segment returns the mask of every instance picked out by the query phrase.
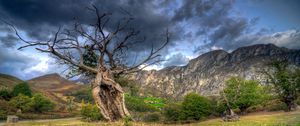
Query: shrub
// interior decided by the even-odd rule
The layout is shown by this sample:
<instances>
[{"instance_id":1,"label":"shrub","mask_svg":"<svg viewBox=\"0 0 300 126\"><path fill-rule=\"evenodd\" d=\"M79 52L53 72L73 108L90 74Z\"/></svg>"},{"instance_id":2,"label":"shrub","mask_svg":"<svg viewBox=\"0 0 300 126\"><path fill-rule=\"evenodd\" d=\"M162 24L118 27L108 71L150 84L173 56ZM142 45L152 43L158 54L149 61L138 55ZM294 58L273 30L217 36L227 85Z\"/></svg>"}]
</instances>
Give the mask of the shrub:
<instances>
[{"instance_id":1,"label":"shrub","mask_svg":"<svg viewBox=\"0 0 300 126\"><path fill-rule=\"evenodd\" d=\"M11 96L11 94L7 89L3 89L1 90L0 91L0 99L3 99L7 101L10 100Z\"/></svg>"},{"instance_id":2,"label":"shrub","mask_svg":"<svg viewBox=\"0 0 300 126\"><path fill-rule=\"evenodd\" d=\"M21 83L17 85L13 88L12 95L15 96L19 96L17 95L21 94L31 97L32 96L32 92L28 84L24 82L25 83Z\"/></svg>"},{"instance_id":3,"label":"shrub","mask_svg":"<svg viewBox=\"0 0 300 126\"><path fill-rule=\"evenodd\" d=\"M265 107L267 109L265 110L272 111L287 110L288 107L287 106L285 103L277 99L275 100L269 101Z\"/></svg>"},{"instance_id":4,"label":"shrub","mask_svg":"<svg viewBox=\"0 0 300 126\"><path fill-rule=\"evenodd\" d=\"M75 97L74 101L77 102L81 102L83 100L87 102L94 103L94 102L91 89L81 89L83 90L79 90L70 94L70 96L71 96Z\"/></svg>"},{"instance_id":5,"label":"shrub","mask_svg":"<svg viewBox=\"0 0 300 126\"><path fill-rule=\"evenodd\" d=\"M83 101L81 111L81 115L84 120L91 121L97 121L102 119L103 118L100 112L100 111L97 106L90 103L85 104Z\"/></svg>"},{"instance_id":6,"label":"shrub","mask_svg":"<svg viewBox=\"0 0 300 126\"><path fill-rule=\"evenodd\" d=\"M165 105L162 111L162 113L164 116L165 117L165 121L180 121L182 117L182 107L180 103L169 103Z\"/></svg>"},{"instance_id":7,"label":"shrub","mask_svg":"<svg viewBox=\"0 0 300 126\"><path fill-rule=\"evenodd\" d=\"M300 97L299 97L296 102L297 102L298 105L300 105Z\"/></svg>"},{"instance_id":8,"label":"shrub","mask_svg":"<svg viewBox=\"0 0 300 126\"><path fill-rule=\"evenodd\" d=\"M2 100L0 98L0 120L6 119L6 116L10 114L10 113L14 113L16 111L16 107L15 109L14 107L10 105L8 101Z\"/></svg>"},{"instance_id":9,"label":"shrub","mask_svg":"<svg viewBox=\"0 0 300 126\"><path fill-rule=\"evenodd\" d=\"M131 96L138 96L139 90L139 88L135 85L137 85L135 81L131 79L129 79L125 77L117 77L115 81L121 85L124 89L128 89L127 93L128 92Z\"/></svg>"},{"instance_id":10,"label":"shrub","mask_svg":"<svg viewBox=\"0 0 300 126\"><path fill-rule=\"evenodd\" d=\"M54 106L54 104L49 100L44 97L40 94L34 94L34 96L33 96L31 101L32 107L35 112L41 112L53 110Z\"/></svg>"},{"instance_id":11,"label":"shrub","mask_svg":"<svg viewBox=\"0 0 300 126\"><path fill-rule=\"evenodd\" d=\"M204 118L210 115L212 111L212 106L210 101L206 98L194 93L189 93L191 94L186 95L183 102L182 103L182 113L184 114L182 119L187 120L199 120Z\"/></svg>"},{"instance_id":12,"label":"shrub","mask_svg":"<svg viewBox=\"0 0 300 126\"><path fill-rule=\"evenodd\" d=\"M22 112L41 112L53 110L54 104L49 100L43 97L42 95L38 94L33 94L35 95L31 98L28 96L21 94L20 94L17 96L12 98L9 102L11 105L17 108L22 110Z\"/></svg>"},{"instance_id":13,"label":"shrub","mask_svg":"<svg viewBox=\"0 0 300 126\"><path fill-rule=\"evenodd\" d=\"M143 98L142 98L135 96L125 95L125 103L128 110L138 112L153 112L158 110L157 108L148 104L144 102Z\"/></svg>"},{"instance_id":14,"label":"shrub","mask_svg":"<svg viewBox=\"0 0 300 126\"><path fill-rule=\"evenodd\" d=\"M155 122L160 121L161 115L161 114L157 112L152 112L154 113L150 113L146 114L143 118L143 121L148 122Z\"/></svg>"},{"instance_id":15,"label":"shrub","mask_svg":"<svg viewBox=\"0 0 300 126\"><path fill-rule=\"evenodd\" d=\"M9 102L9 104L16 108L20 109L24 112L32 111L33 110L32 105L33 107L32 101L30 97L22 94L20 94L17 96L12 98Z\"/></svg>"}]
</instances>

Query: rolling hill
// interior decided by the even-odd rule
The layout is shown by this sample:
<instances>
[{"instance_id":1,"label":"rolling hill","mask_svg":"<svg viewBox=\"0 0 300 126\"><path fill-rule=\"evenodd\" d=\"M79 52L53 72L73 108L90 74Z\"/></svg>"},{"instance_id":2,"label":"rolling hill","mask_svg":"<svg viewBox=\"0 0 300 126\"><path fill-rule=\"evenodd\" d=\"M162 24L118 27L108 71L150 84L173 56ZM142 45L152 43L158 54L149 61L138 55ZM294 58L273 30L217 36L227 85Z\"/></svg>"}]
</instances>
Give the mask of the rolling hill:
<instances>
[{"instance_id":1,"label":"rolling hill","mask_svg":"<svg viewBox=\"0 0 300 126\"><path fill-rule=\"evenodd\" d=\"M16 77L9 75L0 73L0 89L2 88L6 88L11 89L16 85L20 83L24 82L24 81Z\"/></svg>"},{"instance_id":2,"label":"rolling hill","mask_svg":"<svg viewBox=\"0 0 300 126\"><path fill-rule=\"evenodd\" d=\"M57 104L58 109L59 109L66 105L67 101L67 95L71 93L79 90L84 89L88 86L86 85L80 85L66 79L55 73L56 74L49 74L38 77L32 79L27 81L31 88L34 92L42 93L42 94L50 99ZM0 73L0 89L2 88L6 88L11 89L16 85L25 81L13 76Z\"/></svg>"},{"instance_id":3,"label":"rolling hill","mask_svg":"<svg viewBox=\"0 0 300 126\"><path fill-rule=\"evenodd\" d=\"M64 106L67 102L67 95L75 91L77 91L87 86L81 85L79 85L62 77L58 74L54 73L56 74L49 74L45 75L35 78L28 80L29 85L33 88L32 89L37 91L40 92L54 101L60 106Z\"/></svg>"}]
</instances>

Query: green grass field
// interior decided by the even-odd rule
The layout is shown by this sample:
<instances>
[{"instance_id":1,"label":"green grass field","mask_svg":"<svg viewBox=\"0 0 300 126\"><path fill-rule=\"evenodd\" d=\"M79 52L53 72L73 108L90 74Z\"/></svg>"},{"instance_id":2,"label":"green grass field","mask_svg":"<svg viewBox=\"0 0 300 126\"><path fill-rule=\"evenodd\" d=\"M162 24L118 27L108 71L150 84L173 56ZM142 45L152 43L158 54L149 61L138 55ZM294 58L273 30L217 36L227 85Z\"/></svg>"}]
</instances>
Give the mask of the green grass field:
<instances>
[{"instance_id":1,"label":"green grass field","mask_svg":"<svg viewBox=\"0 0 300 126\"><path fill-rule=\"evenodd\" d=\"M174 125L195 126L284 126L288 125L295 126L300 126L300 110L293 112L263 112L255 113L244 116L242 116L238 122L224 122L219 118L215 119L211 119L209 120L196 123L184 124L168 124L152 123L132 122L130 123L134 126L167 126ZM22 121L16 124L7 124L5 125L14 126L100 126L123 126L124 122L121 121L112 123L104 122L96 122L90 123L81 121L79 118L70 118L68 119L58 119L48 120L26 121Z\"/></svg>"}]
</instances>

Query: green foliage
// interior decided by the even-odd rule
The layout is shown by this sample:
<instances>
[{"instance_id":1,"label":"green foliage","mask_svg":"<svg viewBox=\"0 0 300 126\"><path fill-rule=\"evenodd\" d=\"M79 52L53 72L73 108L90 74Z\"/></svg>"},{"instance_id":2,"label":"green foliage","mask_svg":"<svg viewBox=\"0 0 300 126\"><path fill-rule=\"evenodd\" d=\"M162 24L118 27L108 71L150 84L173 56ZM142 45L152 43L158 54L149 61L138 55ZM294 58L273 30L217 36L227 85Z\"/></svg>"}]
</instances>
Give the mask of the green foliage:
<instances>
[{"instance_id":1,"label":"green foliage","mask_svg":"<svg viewBox=\"0 0 300 126\"><path fill-rule=\"evenodd\" d=\"M212 114L213 110L212 112L213 107L212 102L206 98L194 93L190 93L184 97L184 99L182 103L174 102L167 103L164 107L162 113L164 115L165 119L165 121L181 121L190 120L188 121L204 119L206 117Z\"/></svg>"},{"instance_id":2,"label":"green foliage","mask_svg":"<svg viewBox=\"0 0 300 126\"><path fill-rule=\"evenodd\" d=\"M265 105L265 109L268 111L273 111L286 110L287 109L287 105L283 102L277 99L272 100L268 101L269 102Z\"/></svg>"},{"instance_id":3,"label":"green foliage","mask_svg":"<svg viewBox=\"0 0 300 126\"><path fill-rule=\"evenodd\" d=\"M143 121L148 122L156 122L160 121L161 115L161 114L157 112L152 112L154 113L150 113L146 114L143 118Z\"/></svg>"},{"instance_id":4,"label":"green foliage","mask_svg":"<svg viewBox=\"0 0 300 126\"><path fill-rule=\"evenodd\" d=\"M146 103L145 103L143 98L136 96L125 95L125 103L128 110L138 112L153 112L158 110L157 108Z\"/></svg>"},{"instance_id":5,"label":"green foliage","mask_svg":"<svg viewBox=\"0 0 300 126\"><path fill-rule=\"evenodd\" d=\"M128 116L127 116L123 119L124 121L124 126L132 126L132 122L131 124L132 121L132 118Z\"/></svg>"},{"instance_id":6,"label":"green foliage","mask_svg":"<svg viewBox=\"0 0 300 126\"><path fill-rule=\"evenodd\" d=\"M162 111L163 116L164 114L165 120L166 121L180 121L182 118L182 107L180 103L169 103L165 105Z\"/></svg>"},{"instance_id":7,"label":"green foliage","mask_svg":"<svg viewBox=\"0 0 300 126\"><path fill-rule=\"evenodd\" d=\"M135 81L133 80L131 80L125 77L117 77L115 80L116 82L120 84L120 86L121 86L126 89L126 88L128 89L127 92L129 95L134 96L138 96L139 90L139 88L135 85L137 85Z\"/></svg>"},{"instance_id":8,"label":"green foliage","mask_svg":"<svg viewBox=\"0 0 300 126\"><path fill-rule=\"evenodd\" d=\"M88 121L97 121L102 119L103 118L100 112L100 111L96 105L90 103L86 103L82 102L81 105L82 109L81 107L81 114L82 118Z\"/></svg>"},{"instance_id":9,"label":"green foliage","mask_svg":"<svg viewBox=\"0 0 300 126\"><path fill-rule=\"evenodd\" d=\"M212 100L212 109L213 107L212 111L213 110L212 114L216 116L222 116L226 110L227 108L226 104L224 100L219 98L220 99L216 99Z\"/></svg>"},{"instance_id":10,"label":"green foliage","mask_svg":"<svg viewBox=\"0 0 300 126\"><path fill-rule=\"evenodd\" d=\"M35 112L40 112L49 111L53 110L54 106L54 104L48 99L47 99L40 94L34 94L31 101L32 103L32 107Z\"/></svg>"},{"instance_id":11,"label":"green foliage","mask_svg":"<svg viewBox=\"0 0 300 126\"><path fill-rule=\"evenodd\" d=\"M10 105L8 101L4 100L1 100L0 98L0 120L5 119L6 119L6 116L10 114L11 114L11 113L16 111L16 107L15 109L12 105Z\"/></svg>"},{"instance_id":12,"label":"green foliage","mask_svg":"<svg viewBox=\"0 0 300 126\"><path fill-rule=\"evenodd\" d=\"M25 83L21 83L17 85L13 88L12 95L15 96L19 96L17 95L21 94L31 97L32 96L32 92L28 84L24 82Z\"/></svg>"},{"instance_id":13,"label":"green foliage","mask_svg":"<svg viewBox=\"0 0 300 126\"><path fill-rule=\"evenodd\" d=\"M161 98L157 97L146 97L145 99L144 97L144 102L150 105L159 109L162 109L163 108L165 104L165 100Z\"/></svg>"},{"instance_id":14,"label":"green foliage","mask_svg":"<svg viewBox=\"0 0 300 126\"><path fill-rule=\"evenodd\" d=\"M245 80L241 78L235 77L231 77L230 79L226 81L226 87L224 90L225 95L231 106L235 107L233 108L238 108L242 111L240 112L245 112L246 109L250 107L258 104L262 102L264 97L263 87L259 85L256 81L250 80Z\"/></svg>"},{"instance_id":15,"label":"green foliage","mask_svg":"<svg viewBox=\"0 0 300 126\"><path fill-rule=\"evenodd\" d=\"M183 119L186 120L199 120L204 118L211 114L212 110L211 111L212 107L211 102L206 98L194 93L190 93L184 97L184 101L182 103L182 113L184 114Z\"/></svg>"},{"instance_id":16,"label":"green foliage","mask_svg":"<svg viewBox=\"0 0 300 126\"><path fill-rule=\"evenodd\" d=\"M298 97L297 101L296 101L299 106L300 104L300 97Z\"/></svg>"},{"instance_id":17,"label":"green foliage","mask_svg":"<svg viewBox=\"0 0 300 126\"><path fill-rule=\"evenodd\" d=\"M7 101L12 97L10 92L6 89L1 89L0 92L0 99L3 99Z\"/></svg>"},{"instance_id":18,"label":"green foliage","mask_svg":"<svg viewBox=\"0 0 300 126\"><path fill-rule=\"evenodd\" d=\"M42 96L43 95L37 94L33 94L35 95L31 98L28 96L21 94L20 94L17 96L12 98L9 102L14 107L22 110L22 112L40 112L49 111L53 109L54 105L54 104L50 102L51 101L47 99Z\"/></svg>"},{"instance_id":19,"label":"green foliage","mask_svg":"<svg viewBox=\"0 0 300 126\"><path fill-rule=\"evenodd\" d=\"M72 112L75 108L76 106L74 102L74 100L75 98L71 96L68 96L67 99L67 110L68 112Z\"/></svg>"},{"instance_id":20,"label":"green foliage","mask_svg":"<svg viewBox=\"0 0 300 126\"><path fill-rule=\"evenodd\" d=\"M83 53L83 64L88 66L94 68L97 66L98 62L97 55L94 51L91 46L87 45L84 47L85 49ZM67 75L67 77L71 78L72 77L76 76L80 74L83 74L84 76L94 78L95 76L95 74L89 71L86 71L86 70L74 67L73 66Z\"/></svg>"},{"instance_id":21,"label":"green foliage","mask_svg":"<svg viewBox=\"0 0 300 126\"><path fill-rule=\"evenodd\" d=\"M95 103L94 102L91 89L89 87L88 89L84 89L76 91L70 94L70 96L71 96L75 97L74 101L76 102L80 102L79 103L83 100L91 103Z\"/></svg>"},{"instance_id":22,"label":"green foliage","mask_svg":"<svg viewBox=\"0 0 300 126\"><path fill-rule=\"evenodd\" d=\"M272 63L273 68L275 68L275 72L273 74L269 74L267 73L271 82L275 88L277 93L283 103L284 101L288 107L288 111L292 110L291 109L296 107L296 101L299 95L300 91L300 71L299 69L293 70L287 70L288 66L287 62L284 62L276 61Z\"/></svg>"},{"instance_id":23,"label":"green foliage","mask_svg":"<svg viewBox=\"0 0 300 126\"><path fill-rule=\"evenodd\" d=\"M12 98L9 102L9 104L16 108L23 110L21 111L24 112L28 112L33 110L32 105L33 107L32 100L32 99L28 96L21 94L20 94L17 96Z\"/></svg>"}]
</instances>

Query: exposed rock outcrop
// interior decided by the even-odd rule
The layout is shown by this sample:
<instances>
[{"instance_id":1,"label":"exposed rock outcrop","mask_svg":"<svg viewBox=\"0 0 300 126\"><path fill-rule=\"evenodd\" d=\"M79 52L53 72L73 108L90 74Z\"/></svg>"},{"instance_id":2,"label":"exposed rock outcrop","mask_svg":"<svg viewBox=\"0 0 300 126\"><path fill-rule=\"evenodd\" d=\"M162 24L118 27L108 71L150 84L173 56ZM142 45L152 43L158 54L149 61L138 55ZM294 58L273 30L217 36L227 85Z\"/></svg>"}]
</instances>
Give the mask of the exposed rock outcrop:
<instances>
[{"instance_id":1,"label":"exposed rock outcrop","mask_svg":"<svg viewBox=\"0 0 300 126\"><path fill-rule=\"evenodd\" d=\"M186 66L176 66L168 67L158 71L154 70L148 71L142 71L134 75L134 78L138 80L138 82L141 87L142 92L165 97L181 98L181 97L190 92L196 92L202 95L210 96L211 95L218 95L220 90L224 85L225 80L232 76L240 76L247 79L253 79L257 80L263 84L266 82L266 76L260 71L267 66L267 64L274 60L286 59L292 64L299 68L300 64L300 50L292 50L285 48L281 48L276 46L272 44L260 44L258 45L248 46L239 48L234 51L230 53L223 50L217 50L213 51L203 54L196 58L191 60Z\"/></svg>"}]
</instances>

